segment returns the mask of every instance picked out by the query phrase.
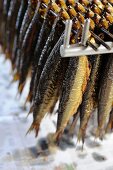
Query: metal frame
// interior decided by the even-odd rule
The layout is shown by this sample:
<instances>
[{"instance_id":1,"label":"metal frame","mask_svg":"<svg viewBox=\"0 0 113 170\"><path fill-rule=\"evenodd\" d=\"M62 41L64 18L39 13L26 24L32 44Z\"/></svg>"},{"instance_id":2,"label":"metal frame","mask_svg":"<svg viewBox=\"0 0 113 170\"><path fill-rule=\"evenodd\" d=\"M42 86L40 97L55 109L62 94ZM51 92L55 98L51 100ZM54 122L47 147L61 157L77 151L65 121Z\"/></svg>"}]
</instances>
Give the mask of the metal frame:
<instances>
[{"instance_id":1,"label":"metal frame","mask_svg":"<svg viewBox=\"0 0 113 170\"><path fill-rule=\"evenodd\" d=\"M90 24L90 19L86 19L84 25L82 35L81 42L76 44L70 45L70 38L72 27L72 20L67 20L65 26L64 40L64 44L62 45L60 49L60 53L62 57L73 57L78 56L89 55L102 54L113 53L113 42L106 42L106 43L110 48L111 49L107 49L102 45L100 45L97 50L92 49L91 47L87 46L86 45L88 39L88 35Z\"/></svg>"}]
</instances>

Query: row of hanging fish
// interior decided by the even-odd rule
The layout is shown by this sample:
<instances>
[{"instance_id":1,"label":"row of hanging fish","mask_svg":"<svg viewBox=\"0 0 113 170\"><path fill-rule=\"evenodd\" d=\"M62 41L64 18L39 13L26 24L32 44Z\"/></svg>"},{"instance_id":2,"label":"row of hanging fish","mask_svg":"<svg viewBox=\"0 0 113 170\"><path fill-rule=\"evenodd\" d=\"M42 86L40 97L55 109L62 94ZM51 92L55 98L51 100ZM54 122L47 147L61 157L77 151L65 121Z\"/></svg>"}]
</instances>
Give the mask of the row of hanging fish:
<instances>
[{"instance_id":1,"label":"row of hanging fish","mask_svg":"<svg viewBox=\"0 0 113 170\"><path fill-rule=\"evenodd\" d=\"M31 103L30 113L33 114L33 122L28 132L34 130L37 137L42 120L46 114L52 114L58 100L59 104L57 112L57 124L56 131L53 136L54 141L58 141L61 137L66 127L70 126L71 133L74 133L74 129L79 118L80 122L79 130L77 135L78 139L84 141L89 120L95 112L93 111L97 110L97 127L95 130L96 137L103 138L106 132L113 130L113 108L112 110L113 102L113 54L104 55L84 56L66 58L62 58L60 54L60 47L63 43L65 26L65 21L69 19L73 21L70 43L74 44L80 41L85 19L90 17L90 27L87 45L93 49L98 51L98 47L102 44L105 48L110 49L106 41L113 41L113 0L94 0L90 1L86 0L58 0L54 1L50 0L0 0L0 42L6 55L6 59L10 59L14 76L13 81L18 81L18 90L20 94L22 93L28 77L32 78L31 79L29 93L26 101Z\"/></svg>"}]
</instances>

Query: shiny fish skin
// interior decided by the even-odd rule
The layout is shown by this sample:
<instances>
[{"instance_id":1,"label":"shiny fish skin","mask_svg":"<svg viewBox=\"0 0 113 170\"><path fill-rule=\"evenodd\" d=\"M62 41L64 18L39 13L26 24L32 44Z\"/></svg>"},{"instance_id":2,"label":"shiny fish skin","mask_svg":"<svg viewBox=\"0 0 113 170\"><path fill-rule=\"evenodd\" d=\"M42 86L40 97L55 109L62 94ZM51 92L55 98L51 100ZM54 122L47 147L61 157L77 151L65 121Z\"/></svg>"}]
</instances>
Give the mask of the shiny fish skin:
<instances>
[{"instance_id":1,"label":"shiny fish skin","mask_svg":"<svg viewBox=\"0 0 113 170\"><path fill-rule=\"evenodd\" d=\"M78 57L70 59L69 65L66 76L64 82L62 90L61 98L59 106L58 113L57 130L55 136L56 140L59 139L65 128L68 122L72 116L76 113L78 108L80 105L82 101L82 97L85 89L86 87L87 81L89 77L89 65L88 60L86 56L80 56L82 57Z\"/></svg>"},{"instance_id":2,"label":"shiny fish skin","mask_svg":"<svg viewBox=\"0 0 113 170\"><path fill-rule=\"evenodd\" d=\"M15 35L13 48L12 57L12 62L14 69L15 67L15 65L17 57L18 42L18 40L20 32L20 30L24 16L27 9L27 6L28 4L26 0L22 0L21 2L20 9L19 9L16 23L16 31Z\"/></svg>"},{"instance_id":3,"label":"shiny fish skin","mask_svg":"<svg viewBox=\"0 0 113 170\"><path fill-rule=\"evenodd\" d=\"M20 5L20 1L18 0L12 0L10 4L9 10L8 13L7 21L6 30L6 35L7 33L6 38L6 43L7 41L6 48L7 52L6 55L7 53L6 57L9 57L7 58L11 57L13 45L15 32L15 28L17 16Z\"/></svg>"},{"instance_id":4,"label":"shiny fish skin","mask_svg":"<svg viewBox=\"0 0 113 170\"><path fill-rule=\"evenodd\" d=\"M34 84L34 87L33 92L34 90L33 97L34 95L33 99L35 97L35 93L37 88L41 73L48 57L51 51L55 45L62 33L64 29L64 27L60 26L58 20L59 22L59 18L57 17L55 21L53 27L52 25L52 29L50 35L49 35L45 45L40 56L40 58L37 66L35 67L37 68L35 74L36 72Z\"/></svg>"},{"instance_id":5,"label":"shiny fish skin","mask_svg":"<svg viewBox=\"0 0 113 170\"><path fill-rule=\"evenodd\" d=\"M49 113L52 115L55 108L56 104L59 99L60 95L60 88L57 88L57 92L55 96L54 97L53 102L50 108ZM61 83L61 82L60 81L60 83Z\"/></svg>"},{"instance_id":6,"label":"shiny fish skin","mask_svg":"<svg viewBox=\"0 0 113 170\"><path fill-rule=\"evenodd\" d=\"M104 73L100 87L99 97L98 102L98 128L96 132L96 136L101 138L104 134L105 128L105 126L107 119L108 118L112 108L113 94L113 60L112 53L110 57L109 55L109 60L108 62L105 70Z\"/></svg>"},{"instance_id":7,"label":"shiny fish skin","mask_svg":"<svg viewBox=\"0 0 113 170\"><path fill-rule=\"evenodd\" d=\"M52 24L53 26L52 22L50 25L49 21L49 17L48 19L45 18L43 22L42 27L40 31L38 39L36 45L34 53L34 60L32 68L32 76L30 88L30 92L28 96L29 100L32 101L32 99L34 84L35 78L37 78L38 80L37 72L40 77L40 70L38 64L38 62L40 58L41 53L48 37L52 28Z\"/></svg>"},{"instance_id":8,"label":"shiny fish skin","mask_svg":"<svg viewBox=\"0 0 113 170\"><path fill-rule=\"evenodd\" d=\"M34 15L37 3L37 0L33 0L35 1L33 3L32 0L29 0L28 3L28 7L24 17L20 31L19 42L20 47L21 45L23 40L27 29Z\"/></svg>"},{"instance_id":9,"label":"shiny fish skin","mask_svg":"<svg viewBox=\"0 0 113 170\"><path fill-rule=\"evenodd\" d=\"M50 51L51 47L49 46L48 48L48 40L49 42L52 37L52 41L54 36L50 34L51 35L49 35L45 45L41 53L41 55L36 55L36 54L35 52L34 59L34 60L32 64L32 72L30 86L29 93L27 99L27 101L33 102L32 101L35 96L36 89L38 86L39 79L44 66L47 59L49 55L44 55L44 53L48 54L47 53L46 51L49 49ZM54 33L56 22L57 18L56 18L52 27L52 28L51 32ZM53 42L53 41L51 42L55 45Z\"/></svg>"},{"instance_id":10,"label":"shiny fish skin","mask_svg":"<svg viewBox=\"0 0 113 170\"><path fill-rule=\"evenodd\" d=\"M91 114L94 110L97 104L96 105L97 101L98 87L97 88L98 84L97 86L99 79L99 74L101 70L102 56L98 55L99 56L94 56L93 59L94 59L93 64L91 69L91 73L89 79L85 92L83 96L83 100L81 105L80 108L80 127L78 137L79 141L82 137L82 140L83 142L85 137L87 125L90 118Z\"/></svg>"},{"instance_id":11,"label":"shiny fish skin","mask_svg":"<svg viewBox=\"0 0 113 170\"><path fill-rule=\"evenodd\" d=\"M19 36L18 40L18 44L17 57L18 59L16 67L17 67L17 69L18 73L20 68L21 54L21 49L24 38L27 30L34 15L37 4L37 0L31 1L33 0L29 0L28 2L28 6L26 11L24 17L21 27Z\"/></svg>"},{"instance_id":12,"label":"shiny fish skin","mask_svg":"<svg viewBox=\"0 0 113 170\"><path fill-rule=\"evenodd\" d=\"M22 87L20 91L21 94L22 90L22 89L24 85L22 84L25 84L26 78L28 74L30 66L31 66L32 62L34 59L34 52L37 40L37 36L38 37L42 22L43 22L43 20L38 12L38 8L28 28L25 36L23 42L21 52L22 53L20 61L20 73L19 88ZM40 6L39 4L38 7ZM29 45L28 43L29 41ZM26 66L28 67L25 67Z\"/></svg>"},{"instance_id":13,"label":"shiny fish skin","mask_svg":"<svg viewBox=\"0 0 113 170\"><path fill-rule=\"evenodd\" d=\"M54 95L56 90L57 93L57 85L59 78L59 71L60 71L62 67L61 63L60 52L59 48L63 41L63 39L64 35L62 35L59 40L50 54L50 56L48 58L42 73L41 75L39 84L35 99L35 101L33 105L33 122L30 128L30 130L32 130L34 129L36 133L36 137L37 136L41 120L50 109L51 108L50 103L55 95Z\"/></svg>"},{"instance_id":14,"label":"shiny fish skin","mask_svg":"<svg viewBox=\"0 0 113 170\"><path fill-rule=\"evenodd\" d=\"M51 75L51 79L49 79L47 80L46 78L48 78L48 73L45 74L43 78L43 75L43 73L41 76L39 85L38 89L39 89L37 93L39 94L36 97L33 111L33 115L34 119L33 123L31 127L31 130L34 129L36 133L36 137L38 135L38 131L40 126L41 121L48 111L50 113L52 110L53 104L54 106L56 102L56 98L58 94L58 90L59 92L62 84L60 80L62 80L65 72L68 61L68 59L65 61L64 61L60 59ZM44 77L46 80L46 82L45 84L43 79ZM42 83L44 83L43 85L42 87Z\"/></svg>"}]
</instances>

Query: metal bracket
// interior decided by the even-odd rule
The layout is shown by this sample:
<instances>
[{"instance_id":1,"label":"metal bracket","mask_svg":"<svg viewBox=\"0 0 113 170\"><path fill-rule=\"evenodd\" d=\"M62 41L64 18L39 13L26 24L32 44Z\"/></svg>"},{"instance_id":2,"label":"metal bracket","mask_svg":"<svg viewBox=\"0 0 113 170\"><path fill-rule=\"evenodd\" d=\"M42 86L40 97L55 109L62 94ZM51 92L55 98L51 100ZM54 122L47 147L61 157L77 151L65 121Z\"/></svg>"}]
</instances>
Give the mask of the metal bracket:
<instances>
[{"instance_id":1,"label":"metal bracket","mask_svg":"<svg viewBox=\"0 0 113 170\"><path fill-rule=\"evenodd\" d=\"M110 50L105 48L103 45L100 45L96 51L90 47L86 45L88 38L89 29L90 25L90 19L86 19L84 24L81 40L82 41L76 44L70 45L70 39L72 27L72 20L68 20L66 21L64 37L64 43L60 48L60 53L62 57L72 57L86 55L91 55L102 54L113 53L113 42L106 42L106 43L110 48Z\"/></svg>"}]
</instances>

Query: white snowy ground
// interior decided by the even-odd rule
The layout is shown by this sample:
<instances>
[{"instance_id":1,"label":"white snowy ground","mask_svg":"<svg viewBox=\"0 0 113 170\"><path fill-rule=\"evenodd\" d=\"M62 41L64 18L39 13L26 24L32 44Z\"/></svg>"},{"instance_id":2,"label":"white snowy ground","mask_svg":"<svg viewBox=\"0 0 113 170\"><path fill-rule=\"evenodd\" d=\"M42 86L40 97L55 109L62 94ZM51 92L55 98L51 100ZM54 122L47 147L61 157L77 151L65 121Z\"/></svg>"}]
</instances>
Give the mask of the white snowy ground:
<instances>
[{"instance_id":1,"label":"white snowy ground","mask_svg":"<svg viewBox=\"0 0 113 170\"><path fill-rule=\"evenodd\" d=\"M28 110L25 111L22 107L28 90L28 84L21 99L16 98L17 90L17 83L10 85L12 79L10 67L10 63L8 61L4 63L4 59L3 55L0 55L0 170L89 170L87 169L96 170L113 170L113 134L107 136L103 142L97 141L95 142L93 137L87 140L83 152L81 149L79 144L77 147L70 147L62 149L58 149L57 152L52 152L52 154L38 155L39 149L38 139L35 139L33 132L29 135L25 136L25 134L32 121L32 117L26 118ZM39 138L46 137L47 133L55 131L55 127L53 121L55 118L50 117L46 117L43 122L41 128L39 135Z\"/></svg>"}]
</instances>

